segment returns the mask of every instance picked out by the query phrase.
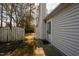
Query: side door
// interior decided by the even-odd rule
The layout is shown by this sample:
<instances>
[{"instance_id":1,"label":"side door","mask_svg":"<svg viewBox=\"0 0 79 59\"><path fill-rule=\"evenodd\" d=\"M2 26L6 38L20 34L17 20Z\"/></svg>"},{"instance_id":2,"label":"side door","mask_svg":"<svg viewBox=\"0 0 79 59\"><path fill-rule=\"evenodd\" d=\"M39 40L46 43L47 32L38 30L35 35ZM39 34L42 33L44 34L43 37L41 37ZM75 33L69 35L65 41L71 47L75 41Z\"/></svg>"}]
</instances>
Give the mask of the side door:
<instances>
[{"instance_id":1,"label":"side door","mask_svg":"<svg viewBox=\"0 0 79 59\"><path fill-rule=\"evenodd\" d=\"M47 22L47 39L50 43L51 39L51 21Z\"/></svg>"}]
</instances>

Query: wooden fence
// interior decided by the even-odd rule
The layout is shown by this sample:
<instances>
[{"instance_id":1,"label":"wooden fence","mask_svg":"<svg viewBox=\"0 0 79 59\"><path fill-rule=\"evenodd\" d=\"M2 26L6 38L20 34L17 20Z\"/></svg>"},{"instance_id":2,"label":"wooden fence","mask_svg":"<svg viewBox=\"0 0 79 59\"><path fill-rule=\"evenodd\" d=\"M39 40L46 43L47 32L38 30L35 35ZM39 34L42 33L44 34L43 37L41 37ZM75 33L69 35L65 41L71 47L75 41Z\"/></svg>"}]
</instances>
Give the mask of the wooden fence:
<instances>
[{"instance_id":1,"label":"wooden fence","mask_svg":"<svg viewBox=\"0 0 79 59\"><path fill-rule=\"evenodd\" d=\"M4 28L0 28L0 41L6 42L7 41L13 41L22 40L24 37L24 29L22 28L14 27L11 29L8 27Z\"/></svg>"}]
</instances>

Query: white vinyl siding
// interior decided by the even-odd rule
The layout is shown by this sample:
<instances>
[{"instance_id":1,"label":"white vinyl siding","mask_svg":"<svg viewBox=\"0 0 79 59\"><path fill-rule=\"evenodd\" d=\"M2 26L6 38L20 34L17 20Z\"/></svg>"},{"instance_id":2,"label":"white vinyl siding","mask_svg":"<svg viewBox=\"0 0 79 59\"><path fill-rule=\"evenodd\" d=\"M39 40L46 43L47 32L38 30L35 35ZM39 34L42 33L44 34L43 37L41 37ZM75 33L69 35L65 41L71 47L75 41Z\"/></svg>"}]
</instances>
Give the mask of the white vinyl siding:
<instances>
[{"instance_id":1,"label":"white vinyl siding","mask_svg":"<svg viewBox=\"0 0 79 59\"><path fill-rule=\"evenodd\" d=\"M51 24L52 28L52 35L51 33L52 37L51 40L52 38L52 44L60 50L67 55L79 55L79 4L71 4L65 8L61 10L56 14L53 16L52 17L52 26Z\"/></svg>"}]
</instances>

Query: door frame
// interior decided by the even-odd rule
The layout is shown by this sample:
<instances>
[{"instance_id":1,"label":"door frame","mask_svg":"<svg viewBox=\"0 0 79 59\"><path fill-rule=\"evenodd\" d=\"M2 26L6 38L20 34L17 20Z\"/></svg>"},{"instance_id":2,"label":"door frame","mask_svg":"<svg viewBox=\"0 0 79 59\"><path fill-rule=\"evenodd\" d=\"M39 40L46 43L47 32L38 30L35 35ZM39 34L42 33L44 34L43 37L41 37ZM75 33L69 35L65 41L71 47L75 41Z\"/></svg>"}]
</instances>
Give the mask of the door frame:
<instances>
[{"instance_id":1,"label":"door frame","mask_svg":"<svg viewBox=\"0 0 79 59\"><path fill-rule=\"evenodd\" d=\"M52 29L52 20L51 19L47 21L46 24L46 41L47 39L50 43L51 41L51 37L52 31L49 32L51 33L48 33L48 27L49 29L48 25L49 27L48 23L50 22L51 23L50 28L51 31Z\"/></svg>"}]
</instances>

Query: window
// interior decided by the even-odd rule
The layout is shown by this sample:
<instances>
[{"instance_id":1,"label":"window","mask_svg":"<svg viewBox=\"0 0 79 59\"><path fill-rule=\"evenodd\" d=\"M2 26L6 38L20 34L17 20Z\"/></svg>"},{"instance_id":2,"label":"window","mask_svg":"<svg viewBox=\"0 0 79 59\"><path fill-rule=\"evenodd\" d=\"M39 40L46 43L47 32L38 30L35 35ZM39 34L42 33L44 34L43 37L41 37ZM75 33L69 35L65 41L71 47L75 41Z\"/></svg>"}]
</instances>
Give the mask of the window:
<instances>
[{"instance_id":1,"label":"window","mask_svg":"<svg viewBox=\"0 0 79 59\"><path fill-rule=\"evenodd\" d=\"M48 24L47 29L48 27L47 33L50 34L51 34L51 22L48 22Z\"/></svg>"}]
</instances>

